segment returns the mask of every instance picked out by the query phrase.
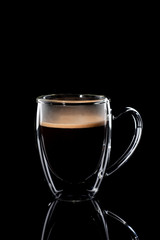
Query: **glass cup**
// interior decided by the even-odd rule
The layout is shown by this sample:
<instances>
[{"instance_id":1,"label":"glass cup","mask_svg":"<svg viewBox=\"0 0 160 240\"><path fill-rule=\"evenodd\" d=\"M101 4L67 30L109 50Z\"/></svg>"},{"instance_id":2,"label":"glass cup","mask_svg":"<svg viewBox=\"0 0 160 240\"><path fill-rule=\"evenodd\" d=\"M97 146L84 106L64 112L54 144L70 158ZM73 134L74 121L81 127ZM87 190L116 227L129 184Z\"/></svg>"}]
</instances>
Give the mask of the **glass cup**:
<instances>
[{"instance_id":1,"label":"glass cup","mask_svg":"<svg viewBox=\"0 0 160 240\"><path fill-rule=\"evenodd\" d=\"M110 100L101 95L81 94L52 94L50 95L41 96L37 98L37 122L36 126L38 147L41 161L44 173L50 189L56 198L68 201L79 201L93 198L99 189L99 188L104 177L109 175L116 171L121 166L125 163L134 151L138 144L142 133L142 120L140 115L135 109L128 107L120 114L116 117L112 117L112 112L110 106ZM109 167L108 164L110 158L111 146L111 139L112 121L117 119L124 114L130 114L134 120L134 134L131 142L129 146L122 156Z\"/></svg>"}]
</instances>

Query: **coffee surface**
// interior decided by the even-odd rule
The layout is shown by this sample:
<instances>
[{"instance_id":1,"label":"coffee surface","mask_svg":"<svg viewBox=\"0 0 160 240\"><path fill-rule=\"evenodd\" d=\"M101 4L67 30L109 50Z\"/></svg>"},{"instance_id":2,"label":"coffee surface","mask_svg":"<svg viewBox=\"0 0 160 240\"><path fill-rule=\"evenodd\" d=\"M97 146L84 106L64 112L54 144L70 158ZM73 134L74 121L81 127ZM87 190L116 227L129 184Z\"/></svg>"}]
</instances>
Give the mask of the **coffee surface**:
<instances>
[{"instance_id":1,"label":"coffee surface","mask_svg":"<svg viewBox=\"0 0 160 240\"><path fill-rule=\"evenodd\" d=\"M70 128L68 129L79 128L77 129L82 128L88 128L102 126L104 125L104 121L98 121L100 122L96 122L80 123L82 124L78 123L72 123L68 122L64 123L54 123L42 122L40 125L44 127L53 128L62 128L66 129Z\"/></svg>"}]
</instances>

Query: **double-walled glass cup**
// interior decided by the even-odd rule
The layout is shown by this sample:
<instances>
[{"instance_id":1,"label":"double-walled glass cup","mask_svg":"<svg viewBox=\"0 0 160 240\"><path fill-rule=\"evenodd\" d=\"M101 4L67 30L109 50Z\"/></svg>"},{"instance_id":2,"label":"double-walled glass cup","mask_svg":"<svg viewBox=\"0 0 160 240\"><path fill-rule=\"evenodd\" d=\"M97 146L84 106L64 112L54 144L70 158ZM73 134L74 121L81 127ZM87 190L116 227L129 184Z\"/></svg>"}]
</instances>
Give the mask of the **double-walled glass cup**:
<instances>
[{"instance_id":1,"label":"double-walled glass cup","mask_svg":"<svg viewBox=\"0 0 160 240\"><path fill-rule=\"evenodd\" d=\"M135 129L133 138L128 148L122 156L111 166L107 166L110 158L111 146L111 131L113 118L110 106L110 102L105 96L85 94L54 94L37 97L37 139L41 162L46 179L51 190L55 197L63 200L74 201L78 201L92 198L97 192L104 177L109 175L115 171L127 161L135 149L140 139L142 128L142 120L140 115L134 108L126 108L124 112L119 115L116 119L123 114L130 114L134 119L134 125Z\"/></svg>"}]
</instances>

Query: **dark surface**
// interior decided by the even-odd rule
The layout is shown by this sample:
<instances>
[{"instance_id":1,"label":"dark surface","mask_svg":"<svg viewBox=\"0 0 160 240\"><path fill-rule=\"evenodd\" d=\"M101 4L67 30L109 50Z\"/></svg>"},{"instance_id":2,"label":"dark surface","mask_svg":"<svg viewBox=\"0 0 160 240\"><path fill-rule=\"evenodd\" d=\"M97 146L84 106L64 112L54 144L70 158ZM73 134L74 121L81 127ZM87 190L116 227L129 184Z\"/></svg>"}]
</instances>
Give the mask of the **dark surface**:
<instances>
[{"instance_id":1,"label":"dark surface","mask_svg":"<svg viewBox=\"0 0 160 240\"><path fill-rule=\"evenodd\" d=\"M95 200L89 200L91 201L75 202L69 202L53 201L50 206L47 214L43 228L42 235L42 240L51 240L53 239L58 240L66 238L67 239L82 239L86 240L91 239L107 240L116 239L130 240L137 239L137 235L134 230L129 227L123 220L113 213L109 211L104 210L99 202Z\"/></svg>"}]
</instances>

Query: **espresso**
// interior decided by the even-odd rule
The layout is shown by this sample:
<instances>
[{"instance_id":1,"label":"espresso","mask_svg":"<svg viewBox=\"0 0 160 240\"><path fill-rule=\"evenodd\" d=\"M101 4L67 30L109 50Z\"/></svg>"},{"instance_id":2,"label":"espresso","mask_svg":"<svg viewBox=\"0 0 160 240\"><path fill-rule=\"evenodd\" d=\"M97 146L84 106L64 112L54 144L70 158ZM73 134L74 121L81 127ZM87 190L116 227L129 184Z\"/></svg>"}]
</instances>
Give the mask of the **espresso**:
<instances>
[{"instance_id":1,"label":"espresso","mask_svg":"<svg viewBox=\"0 0 160 240\"><path fill-rule=\"evenodd\" d=\"M39 127L40 135L40 139L47 162L51 171L55 176L64 181L72 183L79 183L84 181L95 173L99 166L101 161L103 152L102 148L105 143L105 126L104 122L93 122L86 124L58 124L42 122Z\"/></svg>"}]
</instances>

